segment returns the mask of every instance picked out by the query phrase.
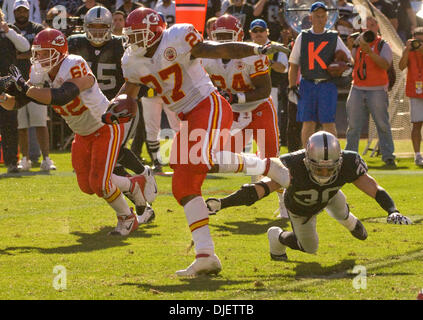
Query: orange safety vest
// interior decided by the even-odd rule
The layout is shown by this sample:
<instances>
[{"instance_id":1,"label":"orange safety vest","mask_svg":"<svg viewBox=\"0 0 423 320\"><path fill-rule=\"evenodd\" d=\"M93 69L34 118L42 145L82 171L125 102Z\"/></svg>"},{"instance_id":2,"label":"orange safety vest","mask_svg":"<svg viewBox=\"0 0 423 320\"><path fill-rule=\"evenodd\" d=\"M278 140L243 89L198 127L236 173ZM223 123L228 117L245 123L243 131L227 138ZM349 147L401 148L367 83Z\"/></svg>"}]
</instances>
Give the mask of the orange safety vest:
<instances>
[{"instance_id":1,"label":"orange safety vest","mask_svg":"<svg viewBox=\"0 0 423 320\"><path fill-rule=\"evenodd\" d=\"M369 55L363 52L359 46L356 51L355 58L355 62L353 72L353 85L360 87L369 87L384 86L389 84L389 80L388 76L387 71L379 67L369 56ZM382 39L378 36L370 45L371 49L377 54L381 53L380 52L378 47L379 43Z\"/></svg>"},{"instance_id":2,"label":"orange safety vest","mask_svg":"<svg viewBox=\"0 0 423 320\"><path fill-rule=\"evenodd\" d=\"M420 85L420 91L422 91L423 79L423 54L419 52L415 51L410 51L408 58L408 68L406 86L406 96L414 98L423 98L423 92L419 94L416 93L416 88L417 82L420 82L419 87Z\"/></svg>"}]
</instances>

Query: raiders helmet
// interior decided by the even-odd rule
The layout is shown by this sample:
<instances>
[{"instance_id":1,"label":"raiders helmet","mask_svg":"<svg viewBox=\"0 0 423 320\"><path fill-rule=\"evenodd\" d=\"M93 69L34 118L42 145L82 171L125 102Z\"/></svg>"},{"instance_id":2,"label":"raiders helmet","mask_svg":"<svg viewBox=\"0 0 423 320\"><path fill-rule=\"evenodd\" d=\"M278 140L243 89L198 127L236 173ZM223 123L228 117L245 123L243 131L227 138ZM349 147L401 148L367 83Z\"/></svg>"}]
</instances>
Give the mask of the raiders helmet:
<instances>
[{"instance_id":1,"label":"raiders helmet","mask_svg":"<svg viewBox=\"0 0 423 320\"><path fill-rule=\"evenodd\" d=\"M100 6L96 6L88 10L84 18L84 31L86 34L88 40L96 45L100 45L110 40L112 32L112 24L113 20L111 12L107 8Z\"/></svg>"},{"instance_id":2,"label":"raiders helmet","mask_svg":"<svg viewBox=\"0 0 423 320\"><path fill-rule=\"evenodd\" d=\"M326 185L334 182L338 176L342 163L342 157L341 148L338 139L333 135L328 132L320 131L313 134L308 141L305 150L306 151L304 163L309 173L311 179L320 185Z\"/></svg>"}]
</instances>

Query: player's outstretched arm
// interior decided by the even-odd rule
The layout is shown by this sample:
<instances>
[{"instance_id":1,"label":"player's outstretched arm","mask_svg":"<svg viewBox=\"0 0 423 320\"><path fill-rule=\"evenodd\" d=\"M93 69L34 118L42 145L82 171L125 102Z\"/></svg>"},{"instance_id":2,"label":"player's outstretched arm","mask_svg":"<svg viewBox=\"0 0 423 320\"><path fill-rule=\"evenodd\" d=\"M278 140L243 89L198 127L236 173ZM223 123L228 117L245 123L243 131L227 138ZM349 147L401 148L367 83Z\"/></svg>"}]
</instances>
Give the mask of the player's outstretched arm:
<instances>
[{"instance_id":1,"label":"player's outstretched arm","mask_svg":"<svg viewBox=\"0 0 423 320\"><path fill-rule=\"evenodd\" d=\"M122 94L126 94L131 97L137 100L140 89L140 85L126 81L122 86L118 93L116 94L116 98L117 97Z\"/></svg>"},{"instance_id":2,"label":"player's outstretched arm","mask_svg":"<svg viewBox=\"0 0 423 320\"><path fill-rule=\"evenodd\" d=\"M206 203L210 213L215 213L220 210L230 207L239 206L250 206L259 200L269 195L270 193L280 189L280 185L273 181L266 178L261 181L253 184L245 184L238 190L226 197L218 199L216 198L207 198Z\"/></svg>"},{"instance_id":3,"label":"player's outstretched arm","mask_svg":"<svg viewBox=\"0 0 423 320\"><path fill-rule=\"evenodd\" d=\"M261 46L255 44L238 42L218 43L205 41L203 42L199 42L193 47L191 51L191 55L195 58L226 59L239 59L244 58L250 56L264 54L270 54L278 52L284 52L289 53L289 49L288 49L282 45L269 43L269 44Z\"/></svg>"},{"instance_id":4,"label":"player's outstretched arm","mask_svg":"<svg viewBox=\"0 0 423 320\"><path fill-rule=\"evenodd\" d=\"M378 204L388 213L387 222L395 224L412 224L411 220L405 216L402 215L396 207L394 201L386 191L380 186L378 184L375 179L366 173L362 175L357 179L353 183L356 187L371 197L375 199Z\"/></svg>"}]
</instances>

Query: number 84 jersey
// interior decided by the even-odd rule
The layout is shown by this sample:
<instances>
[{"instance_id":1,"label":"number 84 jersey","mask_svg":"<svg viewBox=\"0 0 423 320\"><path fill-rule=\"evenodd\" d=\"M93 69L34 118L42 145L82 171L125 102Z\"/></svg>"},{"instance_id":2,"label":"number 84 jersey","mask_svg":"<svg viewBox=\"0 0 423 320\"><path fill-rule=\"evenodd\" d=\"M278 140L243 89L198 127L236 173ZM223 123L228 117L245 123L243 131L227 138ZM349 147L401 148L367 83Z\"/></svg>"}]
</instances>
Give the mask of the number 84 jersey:
<instances>
[{"instance_id":1,"label":"number 84 jersey","mask_svg":"<svg viewBox=\"0 0 423 320\"><path fill-rule=\"evenodd\" d=\"M197 43L203 41L202 37L194 27L190 24L176 24L164 31L159 45L153 57L149 58L140 55L130 54L130 50L126 50L122 60L122 67L124 78L131 83L142 84L154 89L157 94L171 110L178 114L182 112L186 114L190 111L198 104L216 90L207 74L201 64L201 59L191 59L191 49Z\"/></svg>"},{"instance_id":2,"label":"number 84 jersey","mask_svg":"<svg viewBox=\"0 0 423 320\"><path fill-rule=\"evenodd\" d=\"M363 175L367 173L368 169L363 159L356 152L343 150L342 155L343 160L341 168L336 180L327 185L319 185L312 180L304 163L305 153L305 149L284 155L279 158L289 170L291 178L290 184L284 194L284 199L286 207L289 211L297 215L310 217L318 213L326 207L330 199L341 189L344 184L353 182Z\"/></svg>"},{"instance_id":3,"label":"number 84 jersey","mask_svg":"<svg viewBox=\"0 0 423 320\"><path fill-rule=\"evenodd\" d=\"M104 125L101 121L101 116L107 109L109 101L101 91L96 79L92 87L83 91L72 101L66 105L62 106L52 106L57 113L62 116L73 132L82 136L88 135L94 132ZM58 88L66 81L75 78L79 78L89 74L93 75L87 63L81 56L75 55L67 55L61 63L58 73L52 81L47 73L39 74L41 73L30 72L30 81L34 86L43 87L47 83L52 88Z\"/></svg>"}]
</instances>

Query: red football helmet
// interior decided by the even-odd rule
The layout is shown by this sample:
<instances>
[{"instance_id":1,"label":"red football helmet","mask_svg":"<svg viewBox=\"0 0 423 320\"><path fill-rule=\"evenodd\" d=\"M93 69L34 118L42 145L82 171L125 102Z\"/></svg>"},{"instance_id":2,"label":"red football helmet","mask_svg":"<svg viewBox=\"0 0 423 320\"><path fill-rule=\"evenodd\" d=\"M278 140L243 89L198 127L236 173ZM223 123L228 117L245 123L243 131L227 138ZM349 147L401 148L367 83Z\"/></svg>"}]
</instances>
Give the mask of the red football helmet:
<instances>
[{"instance_id":1,"label":"red football helmet","mask_svg":"<svg viewBox=\"0 0 423 320\"><path fill-rule=\"evenodd\" d=\"M38 33L34 39L32 46L32 52L31 63L35 72L49 72L53 67L57 65L67 56L68 52L68 45L66 37L63 33L58 30L48 28Z\"/></svg>"},{"instance_id":2,"label":"red football helmet","mask_svg":"<svg viewBox=\"0 0 423 320\"><path fill-rule=\"evenodd\" d=\"M166 28L166 25L164 21L157 12L149 8L139 8L132 11L128 16L125 23L125 27L123 30L125 45L125 47L129 47L132 52L143 55L147 49L157 43L161 39L163 32Z\"/></svg>"},{"instance_id":3,"label":"red football helmet","mask_svg":"<svg viewBox=\"0 0 423 320\"><path fill-rule=\"evenodd\" d=\"M212 40L220 42L242 41L244 36L243 28L241 22L235 17L229 14L225 14L217 19L212 26L211 32L211 36ZM226 36L222 37L222 36L218 37L218 34L230 34L232 37Z\"/></svg>"}]
</instances>

